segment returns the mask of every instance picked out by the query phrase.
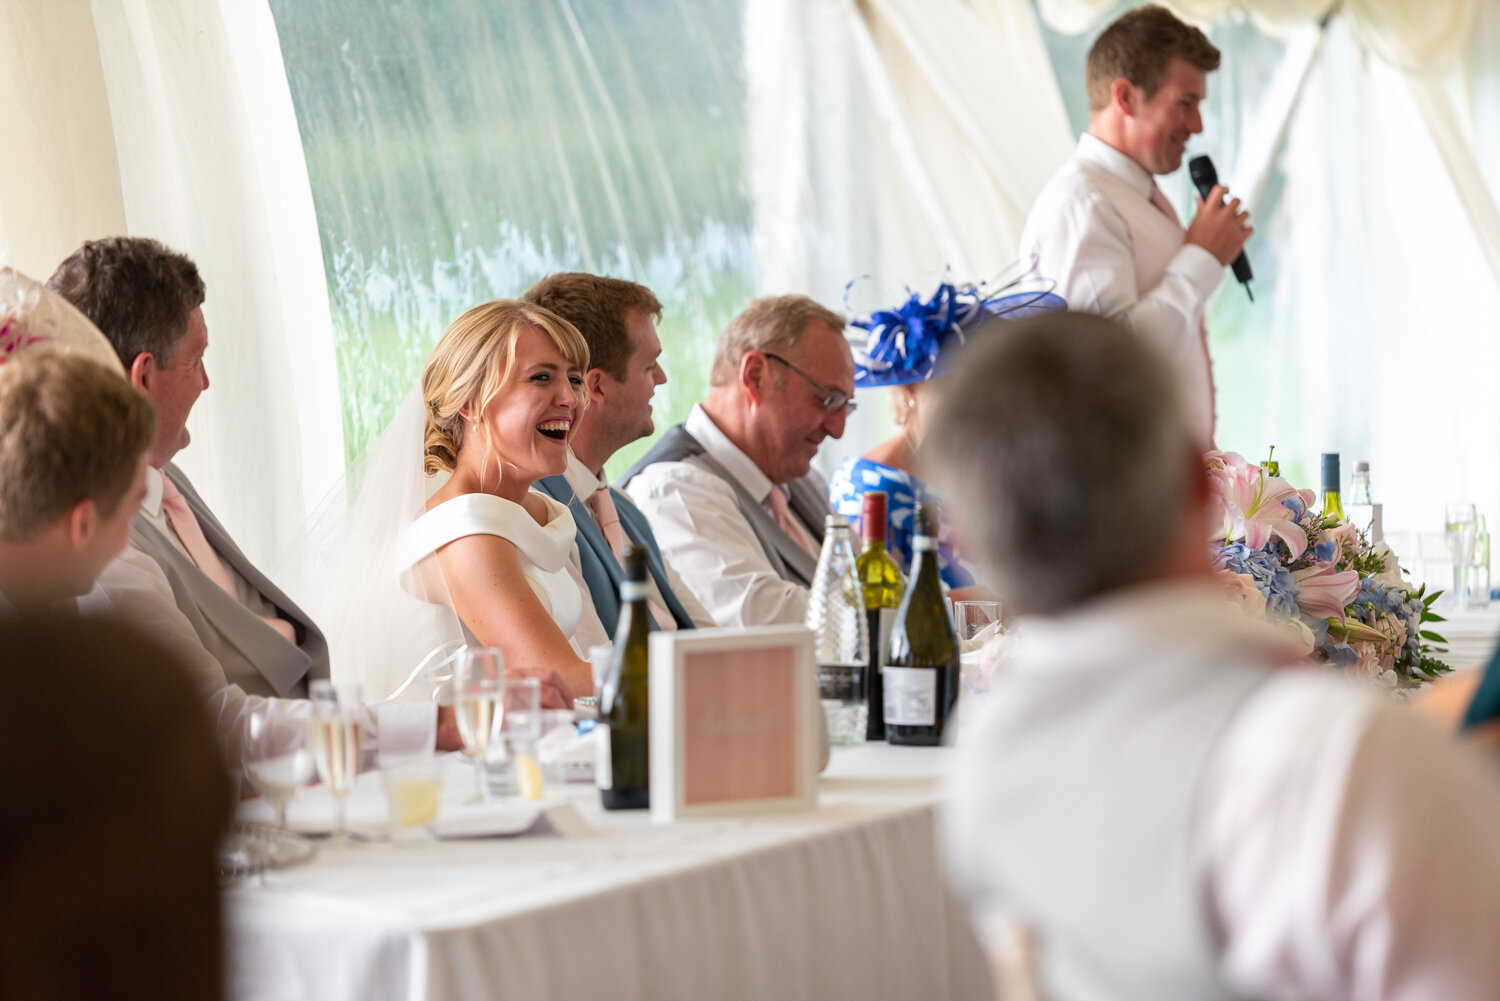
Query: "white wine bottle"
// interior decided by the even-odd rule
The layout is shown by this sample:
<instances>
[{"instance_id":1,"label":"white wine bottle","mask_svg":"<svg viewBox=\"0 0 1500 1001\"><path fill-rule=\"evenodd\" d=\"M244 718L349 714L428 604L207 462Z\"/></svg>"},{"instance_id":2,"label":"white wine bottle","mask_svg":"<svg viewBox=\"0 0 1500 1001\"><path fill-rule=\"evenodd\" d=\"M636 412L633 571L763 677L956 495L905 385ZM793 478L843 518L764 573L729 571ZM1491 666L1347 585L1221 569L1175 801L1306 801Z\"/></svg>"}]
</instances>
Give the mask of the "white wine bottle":
<instances>
[{"instance_id":1,"label":"white wine bottle","mask_svg":"<svg viewBox=\"0 0 1500 1001\"><path fill-rule=\"evenodd\" d=\"M596 763L596 781L605 810L649 808L649 636L652 620L648 605L647 565L645 548L632 544L625 555L625 578L621 586L621 609L610 663L601 690L599 724L601 732Z\"/></svg>"},{"instance_id":2,"label":"white wine bottle","mask_svg":"<svg viewBox=\"0 0 1500 1001\"><path fill-rule=\"evenodd\" d=\"M1335 516L1340 522L1345 520L1340 493L1340 460L1339 453L1323 453L1321 458L1322 476L1322 514Z\"/></svg>"},{"instance_id":3,"label":"white wine bottle","mask_svg":"<svg viewBox=\"0 0 1500 1001\"><path fill-rule=\"evenodd\" d=\"M936 503L922 502L915 506L912 576L893 623L883 669L885 737L890 744L939 745L957 699L960 673L960 645L944 600L939 573L937 548L938 514Z\"/></svg>"},{"instance_id":4,"label":"white wine bottle","mask_svg":"<svg viewBox=\"0 0 1500 1001\"><path fill-rule=\"evenodd\" d=\"M869 670L864 685L868 703L866 741L885 740L882 674L881 670L895 613L905 592L906 580L899 566L887 550L888 521L887 512L888 497L884 491L867 491L863 496L860 524L863 549L856 561L856 575L859 580L866 614L869 655Z\"/></svg>"}]
</instances>

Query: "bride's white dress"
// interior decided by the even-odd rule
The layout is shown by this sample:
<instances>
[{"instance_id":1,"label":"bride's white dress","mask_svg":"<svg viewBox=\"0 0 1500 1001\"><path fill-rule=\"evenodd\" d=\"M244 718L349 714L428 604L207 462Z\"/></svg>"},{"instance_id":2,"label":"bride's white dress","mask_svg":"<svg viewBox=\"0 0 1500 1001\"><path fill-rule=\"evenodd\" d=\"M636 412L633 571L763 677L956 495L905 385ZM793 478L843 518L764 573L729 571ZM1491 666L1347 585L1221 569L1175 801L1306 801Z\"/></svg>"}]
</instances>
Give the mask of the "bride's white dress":
<instances>
[{"instance_id":1,"label":"bride's white dress","mask_svg":"<svg viewBox=\"0 0 1500 1001\"><path fill-rule=\"evenodd\" d=\"M285 577L298 582L298 593L330 642L332 672L336 680L362 682L366 700L372 703L399 693L402 699L428 699L428 688L406 683L430 654L475 641L452 609L440 574L410 572L441 545L472 534L488 534L507 539L518 548L526 580L580 657L596 644L608 642L582 579L580 561L574 557L576 526L567 507L539 493L547 512L546 524L538 524L521 505L487 494L464 494L426 511L427 500L448 480L447 474L426 475L422 462L426 408L419 392L411 391L378 443L351 467L311 520L306 545Z\"/></svg>"},{"instance_id":2,"label":"bride's white dress","mask_svg":"<svg viewBox=\"0 0 1500 1001\"><path fill-rule=\"evenodd\" d=\"M450 499L422 514L402 532L397 549L398 571L405 573L445 544L460 538L482 534L505 538L517 547L526 581L565 637L572 639L584 608L580 584L571 571L569 560L575 545L576 525L568 507L534 490L531 495L546 502L547 524L539 524L522 505L485 493L464 494Z\"/></svg>"}]
</instances>

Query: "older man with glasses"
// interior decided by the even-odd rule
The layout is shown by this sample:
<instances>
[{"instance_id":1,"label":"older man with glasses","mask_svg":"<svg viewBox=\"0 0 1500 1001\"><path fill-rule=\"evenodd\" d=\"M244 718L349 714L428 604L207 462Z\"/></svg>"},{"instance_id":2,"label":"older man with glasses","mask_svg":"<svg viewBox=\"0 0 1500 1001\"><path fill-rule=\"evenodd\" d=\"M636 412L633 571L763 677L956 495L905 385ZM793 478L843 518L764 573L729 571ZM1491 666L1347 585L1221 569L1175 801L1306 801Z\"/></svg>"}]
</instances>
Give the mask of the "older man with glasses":
<instances>
[{"instance_id":1,"label":"older man with glasses","mask_svg":"<svg viewBox=\"0 0 1500 1001\"><path fill-rule=\"evenodd\" d=\"M795 295L757 299L728 324L717 345L707 397L624 476L623 487L651 523L666 561L720 626L750 626L802 622L828 509L826 485L810 466L824 438L842 436L853 402L855 365L844 333L844 318L809 298Z\"/></svg>"}]
</instances>

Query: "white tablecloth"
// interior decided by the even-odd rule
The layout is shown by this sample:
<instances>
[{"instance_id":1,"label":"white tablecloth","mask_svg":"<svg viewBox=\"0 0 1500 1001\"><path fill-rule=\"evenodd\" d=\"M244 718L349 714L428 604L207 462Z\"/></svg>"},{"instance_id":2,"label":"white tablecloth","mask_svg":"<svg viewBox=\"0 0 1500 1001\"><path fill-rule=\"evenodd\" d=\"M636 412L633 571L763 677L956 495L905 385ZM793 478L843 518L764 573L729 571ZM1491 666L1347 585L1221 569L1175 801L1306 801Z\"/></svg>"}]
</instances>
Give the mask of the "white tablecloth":
<instances>
[{"instance_id":1,"label":"white tablecloth","mask_svg":"<svg viewBox=\"0 0 1500 1001\"><path fill-rule=\"evenodd\" d=\"M977 943L939 876L934 829L935 779L945 766L947 750L877 746L835 750L814 812L652 825L644 812L606 813L587 787L568 786L568 799L593 829L582 837L532 836L403 848L381 844L321 852L310 864L270 874L265 886L243 886L228 892L230 995L236 1001L341 1001L608 998L612 1001L710 1001L714 999L928 999L989 997L988 974ZM378 777L362 775L353 817L379 812ZM445 789L445 800L460 801L470 790L462 774ZM321 791L309 791L302 809L316 809Z\"/></svg>"},{"instance_id":2,"label":"white tablecloth","mask_svg":"<svg viewBox=\"0 0 1500 1001\"><path fill-rule=\"evenodd\" d=\"M1500 632L1500 602L1493 602L1489 608L1482 610L1458 610L1440 598L1435 610L1446 616L1447 621L1429 624L1425 627L1447 639L1446 652L1435 655L1458 671L1485 666L1494 651Z\"/></svg>"}]
</instances>

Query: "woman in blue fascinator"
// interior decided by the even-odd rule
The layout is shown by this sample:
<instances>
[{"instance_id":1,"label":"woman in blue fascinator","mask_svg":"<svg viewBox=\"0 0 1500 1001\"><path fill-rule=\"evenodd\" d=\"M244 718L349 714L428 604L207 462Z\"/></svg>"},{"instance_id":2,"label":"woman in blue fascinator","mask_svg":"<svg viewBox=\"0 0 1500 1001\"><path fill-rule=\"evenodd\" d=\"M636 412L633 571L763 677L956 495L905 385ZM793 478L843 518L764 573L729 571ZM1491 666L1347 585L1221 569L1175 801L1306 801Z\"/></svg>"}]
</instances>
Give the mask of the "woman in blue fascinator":
<instances>
[{"instance_id":1,"label":"woman in blue fascinator","mask_svg":"<svg viewBox=\"0 0 1500 1001\"><path fill-rule=\"evenodd\" d=\"M912 519L916 502L939 499L916 474L916 453L924 435L926 418L946 381L940 377L946 363L970 334L978 333L993 318L1018 319L1035 314L1066 310L1065 302L1049 290L1053 284L1028 275L989 291L984 285L955 285L944 281L927 301L913 292L902 305L850 322L866 334L853 339L857 389L889 388L897 432L858 457L844 460L830 483L830 506L855 524L861 516L864 493L883 490L888 496L890 552L909 573L912 556ZM977 583L971 566L953 549L949 519L944 519L938 552L943 584L950 590L972 587Z\"/></svg>"}]
</instances>

